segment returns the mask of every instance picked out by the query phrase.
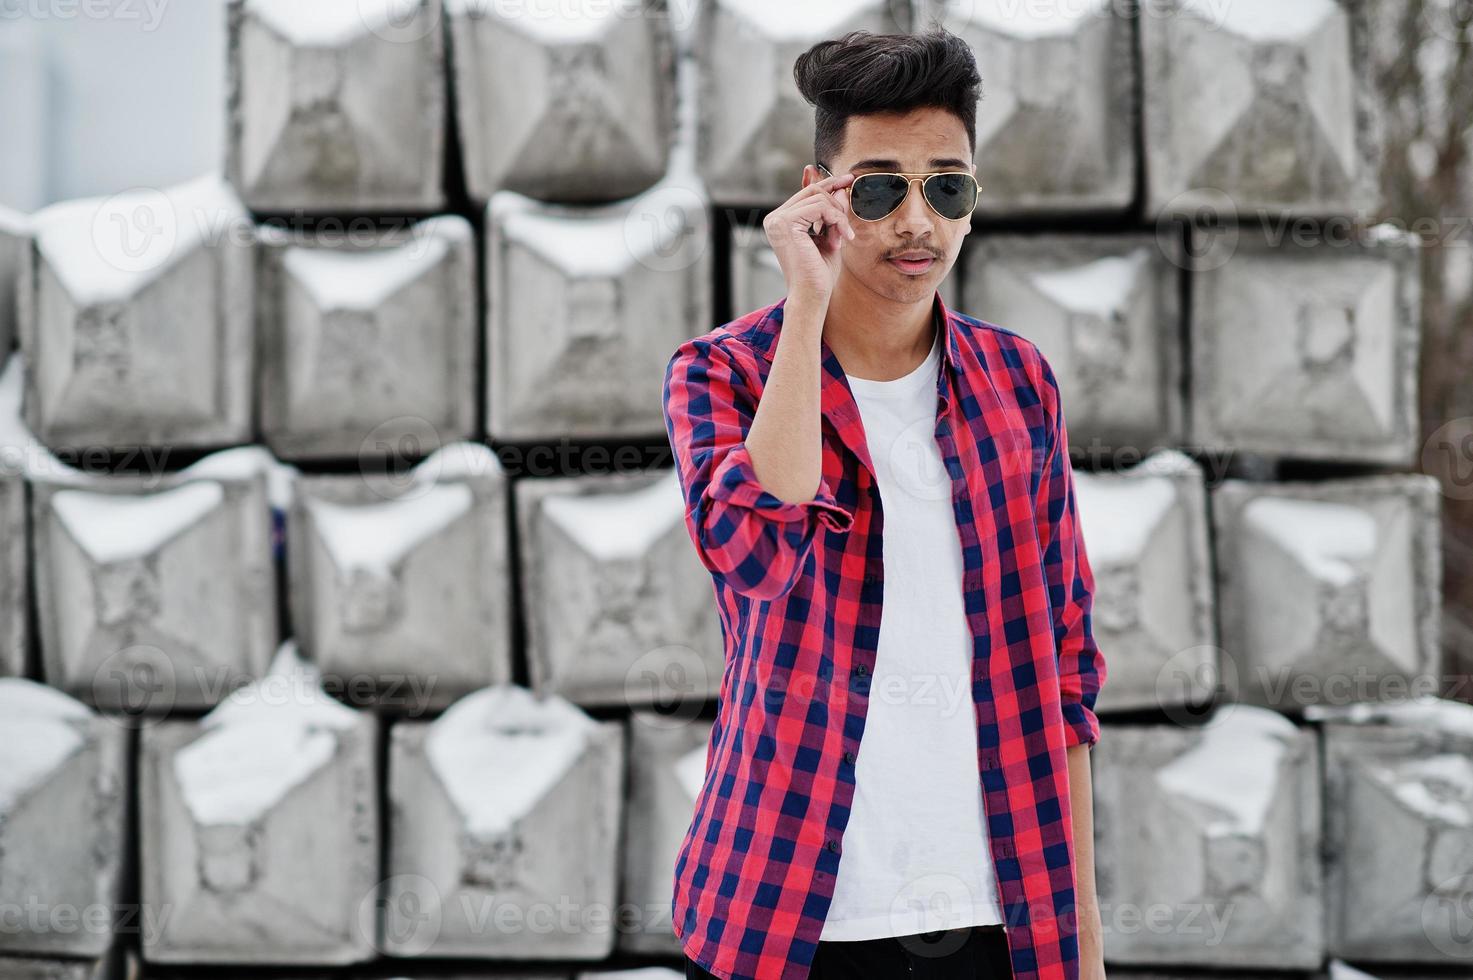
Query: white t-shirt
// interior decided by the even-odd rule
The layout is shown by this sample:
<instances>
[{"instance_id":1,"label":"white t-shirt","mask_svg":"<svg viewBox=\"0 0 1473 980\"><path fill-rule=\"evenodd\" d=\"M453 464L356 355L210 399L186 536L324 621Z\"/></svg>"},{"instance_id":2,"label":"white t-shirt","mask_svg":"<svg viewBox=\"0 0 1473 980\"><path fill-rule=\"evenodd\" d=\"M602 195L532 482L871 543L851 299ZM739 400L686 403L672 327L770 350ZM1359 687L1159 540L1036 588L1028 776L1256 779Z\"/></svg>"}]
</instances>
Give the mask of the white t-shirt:
<instances>
[{"instance_id":1,"label":"white t-shirt","mask_svg":"<svg viewBox=\"0 0 1473 980\"><path fill-rule=\"evenodd\" d=\"M822 940L864 940L1002 922L994 868L986 834L971 683L972 638L962 602L963 558L951 500L952 487L935 436L940 349L938 332L927 359L909 374L889 382L848 377L859 408L878 482L883 519L884 593L876 665L871 682L866 720L855 765L855 793Z\"/></svg>"}]
</instances>

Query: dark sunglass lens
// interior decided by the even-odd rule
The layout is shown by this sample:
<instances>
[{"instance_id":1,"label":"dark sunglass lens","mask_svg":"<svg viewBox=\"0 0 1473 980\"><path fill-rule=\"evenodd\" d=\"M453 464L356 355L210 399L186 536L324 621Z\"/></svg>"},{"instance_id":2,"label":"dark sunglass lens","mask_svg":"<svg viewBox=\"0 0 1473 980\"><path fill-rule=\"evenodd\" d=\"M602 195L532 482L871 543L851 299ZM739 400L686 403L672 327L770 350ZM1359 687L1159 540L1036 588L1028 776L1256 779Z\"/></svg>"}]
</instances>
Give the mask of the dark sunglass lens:
<instances>
[{"instance_id":1,"label":"dark sunglass lens","mask_svg":"<svg viewBox=\"0 0 1473 980\"><path fill-rule=\"evenodd\" d=\"M891 174L868 174L857 177L850 187L850 201L853 212L862 219L876 220L892 212L902 201L909 187L908 182L902 176Z\"/></svg>"},{"instance_id":2,"label":"dark sunglass lens","mask_svg":"<svg viewBox=\"0 0 1473 980\"><path fill-rule=\"evenodd\" d=\"M973 210L976 201L977 185L969 174L957 173L937 174L928 179L925 185L925 192L928 200L938 213L947 218L955 220L965 217Z\"/></svg>"}]
</instances>

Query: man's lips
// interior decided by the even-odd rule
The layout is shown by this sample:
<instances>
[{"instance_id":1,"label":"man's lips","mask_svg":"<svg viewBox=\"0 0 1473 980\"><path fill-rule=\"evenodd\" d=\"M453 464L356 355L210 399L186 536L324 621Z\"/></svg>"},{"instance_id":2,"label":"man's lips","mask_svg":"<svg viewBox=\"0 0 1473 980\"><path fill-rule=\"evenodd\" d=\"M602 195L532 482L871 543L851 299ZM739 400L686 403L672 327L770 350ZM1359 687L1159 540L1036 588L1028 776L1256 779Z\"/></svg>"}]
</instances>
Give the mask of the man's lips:
<instances>
[{"instance_id":1,"label":"man's lips","mask_svg":"<svg viewBox=\"0 0 1473 980\"><path fill-rule=\"evenodd\" d=\"M903 271L910 273L925 271L935 260L934 256L924 255L911 258L893 257L887 260Z\"/></svg>"}]
</instances>

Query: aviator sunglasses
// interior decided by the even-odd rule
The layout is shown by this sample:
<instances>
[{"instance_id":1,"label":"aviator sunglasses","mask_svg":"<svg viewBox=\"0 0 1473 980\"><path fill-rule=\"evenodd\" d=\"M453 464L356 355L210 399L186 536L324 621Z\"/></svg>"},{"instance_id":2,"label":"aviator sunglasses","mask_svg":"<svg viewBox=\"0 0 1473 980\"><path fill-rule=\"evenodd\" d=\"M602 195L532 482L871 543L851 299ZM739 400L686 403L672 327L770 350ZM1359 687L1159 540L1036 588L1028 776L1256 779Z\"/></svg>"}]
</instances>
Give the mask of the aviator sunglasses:
<instances>
[{"instance_id":1,"label":"aviator sunglasses","mask_svg":"<svg viewBox=\"0 0 1473 980\"><path fill-rule=\"evenodd\" d=\"M974 211L980 186L972 174L965 172L938 172L927 174L886 173L867 173L857 176L848 188L851 211L862 220L879 221L895 211L907 197L912 180L921 180L923 198L935 213L948 220L963 220ZM816 164L826 177L833 176L823 164Z\"/></svg>"}]
</instances>

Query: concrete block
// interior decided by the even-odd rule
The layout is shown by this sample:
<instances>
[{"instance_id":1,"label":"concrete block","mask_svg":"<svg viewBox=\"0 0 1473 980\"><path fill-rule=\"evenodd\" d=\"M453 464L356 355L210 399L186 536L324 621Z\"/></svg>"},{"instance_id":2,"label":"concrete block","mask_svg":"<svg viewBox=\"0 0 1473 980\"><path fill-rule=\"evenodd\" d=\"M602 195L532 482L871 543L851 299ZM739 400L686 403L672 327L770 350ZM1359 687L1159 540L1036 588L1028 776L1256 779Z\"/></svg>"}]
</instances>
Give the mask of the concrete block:
<instances>
[{"instance_id":1,"label":"concrete block","mask_svg":"<svg viewBox=\"0 0 1473 980\"><path fill-rule=\"evenodd\" d=\"M482 203L504 188L542 200L570 202L610 201L645 191L663 176L671 148L674 118L674 41L665 1L616 0L547 6L497 3L490 0L447 0L457 115L467 189L473 198Z\"/></svg>"},{"instance_id":2,"label":"concrete block","mask_svg":"<svg viewBox=\"0 0 1473 980\"><path fill-rule=\"evenodd\" d=\"M624 913L634 918L620 925L619 948L630 953L683 956L671 922L675 871L679 848L694 816L697 795L704 780L712 722L647 710L635 710L630 719L629 783L623 844L621 901Z\"/></svg>"},{"instance_id":3,"label":"concrete block","mask_svg":"<svg viewBox=\"0 0 1473 980\"><path fill-rule=\"evenodd\" d=\"M140 752L141 898L146 912L160 927L143 935L143 954L149 962L326 965L361 962L374 957L374 933L360 924L364 908L372 909L379 876L377 721L371 713L354 711L323 692L317 670L299 659L292 640L283 645L266 677L237 691L199 721L166 721L144 729Z\"/></svg>"},{"instance_id":4,"label":"concrete block","mask_svg":"<svg viewBox=\"0 0 1473 980\"><path fill-rule=\"evenodd\" d=\"M0 360L4 359L13 347L17 334L17 291L22 255L29 246L30 236L28 215L0 205Z\"/></svg>"},{"instance_id":5,"label":"concrete block","mask_svg":"<svg viewBox=\"0 0 1473 980\"><path fill-rule=\"evenodd\" d=\"M1436 478L1423 474L1390 474L1329 480L1265 483L1226 479L1213 492L1216 574L1224 655L1224 688L1235 698L1290 711L1315 703L1341 703L1404 696L1410 687L1434 688L1441 610L1440 496Z\"/></svg>"},{"instance_id":6,"label":"concrete block","mask_svg":"<svg viewBox=\"0 0 1473 980\"><path fill-rule=\"evenodd\" d=\"M393 957L450 956L480 959L599 960L614 950L621 791L624 775L623 730L619 721L597 722L562 697L539 698L524 688L498 684L465 697L435 722L401 721L392 727L389 753L390 835L389 866L382 896L384 951Z\"/></svg>"},{"instance_id":7,"label":"concrete block","mask_svg":"<svg viewBox=\"0 0 1473 980\"><path fill-rule=\"evenodd\" d=\"M472 228L461 216L445 215L372 236L370 240L262 227L257 267L261 429L264 440L283 458L347 457L374 462L395 456L405 444L436 446L475 435L478 340L475 283L478 272Z\"/></svg>"},{"instance_id":8,"label":"concrete block","mask_svg":"<svg viewBox=\"0 0 1473 980\"><path fill-rule=\"evenodd\" d=\"M673 468L653 477L646 473L517 481L516 486L531 683L539 694L555 693L584 706L673 705L687 713L718 694L725 661L721 625L709 577L695 555L683 523L684 503Z\"/></svg>"},{"instance_id":9,"label":"concrete block","mask_svg":"<svg viewBox=\"0 0 1473 980\"><path fill-rule=\"evenodd\" d=\"M111 947L119 924L125 842L128 832L127 729L53 688L20 678L0 678L0 906L6 910L7 925L0 933L0 953L52 957L100 957Z\"/></svg>"},{"instance_id":10,"label":"concrete block","mask_svg":"<svg viewBox=\"0 0 1473 980\"><path fill-rule=\"evenodd\" d=\"M1105 932L1105 956L1114 964L1220 968L1315 969L1324 956L1322 889L1319 860L1320 826L1319 762L1314 732L1298 729L1281 714L1246 705L1226 705L1204 726L1111 726L1094 751L1097 886Z\"/></svg>"},{"instance_id":11,"label":"concrete block","mask_svg":"<svg viewBox=\"0 0 1473 980\"><path fill-rule=\"evenodd\" d=\"M1120 473L1075 473L1078 509L1087 552L1096 582L1091 624L1099 647L1107 652L1109 676L1095 704L1098 711L1195 707L1210 701L1217 687L1218 670L1211 557L1208 534L1207 499L1201 466L1176 450L1158 450L1138 465Z\"/></svg>"},{"instance_id":12,"label":"concrete block","mask_svg":"<svg viewBox=\"0 0 1473 980\"><path fill-rule=\"evenodd\" d=\"M593 207L547 206L509 191L498 192L487 207L487 429L495 439L537 439L644 435L663 430L659 393L669 355L682 342L711 328L713 266L704 229L707 201L699 185L681 168L644 194L617 204Z\"/></svg>"},{"instance_id":13,"label":"concrete block","mask_svg":"<svg viewBox=\"0 0 1473 980\"><path fill-rule=\"evenodd\" d=\"M1071 446L1111 451L1132 450L1142 454L1155 447L1179 444L1183 435L1184 407L1182 368L1179 244L1147 234L1128 233L1116 235L997 235L973 238L964 249L963 305L974 316L1016 332L1037 344L1053 370L1063 395Z\"/></svg>"},{"instance_id":14,"label":"concrete block","mask_svg":"<svg viewBox=\"0 0 1473 980\"><path fill-rule=\"evenodd\" d=\"M29 612L30 594L29 529L26 510L25 476L30 455L36 451L23 431L18 415L12 409L19 409L23 370L20 354L7 357L0 373L0 676L22 676L26 671L27 652L30 639Z\"/></svg>"},{"instance_id":15,"label":"concrete block","mask_svg":"<svg viewBox=\"0 0 1473 980\"><path fill-rule=\"evenodd\" d=\"M684 977L684 972L669 967L652 966L602 971L581 972L576 975L576 980L679 980Z\"/></svg>"},{"instance_id":16,"label":"concrete block","mask_svg":"<svg viewBox=\"0 0 1473 980\"><path fill-rule=\"evenodd\" d=\"M117 965L119 957L110 955L93 959L50 959L26 957L0 957L0 977L4 980L138 980L139 974L127 972Z\"/></svg>"},{"instance_id":17,"label":"concrete block","mask_svg":"<svg viewBox=\"0 0 1473 980\"><path fill-rule=\"evenodd\" d=\"M229 0L227 175L254 211L326 212L442 209L445 199L442 178L445 137L446 70L440 0L356 0L350 3L298 3L293 0Z\"/></svg>"},{"instance_id":18,"label":"concrete block","mask_svg":"<svg viewBox=\"0 0 1473 980\"><path fill-rule=\"evenodd\" d=\"M1420 343L1420 250L1415 237L1382 225L1361 240L1313 242L1286 235L1280 243L1245 226L1194 247L1198 263L1192 276L1190 440L1203 448L1238 449L1272 456L1405 465L1418 459L1417 371Z\"/></svg>"},{"instance_id":19,"label":"concrete block","mask_svg":"<svg viewBox=\"0 0 1473 980\"><path fill-rule=\"evenodd\" d=\"M120 449L150 446L208 446L250 441L253 369L253 228L235 193L215 174L173 187L127 191L110 197L64 201L32 214L33 244L22 252L19 297L20 341L28 356L24 411L26 424L47 446L96 446Z\"/></svg>"},{"instance_id":20,"label":"concrete block","mask_svg":"<svg viewBox=\"0 0 1473 980\"><path fill-rule=\"evenodd\" d=\"M883 0L836 0L800 6L719 0L704 6L696 23L693 49L700 72L699 84L701 116L697 150L700 171L716 204L776 207L800 188L803 167L813 162L814 108L803 99L794 85L793 66L797 56L820 40L838 37L852 29L891 33L909 30L909 4L893 5ZM891 11L901 14L906 23L897 23Z\"/></svg>"},{"instance_id":21,"label":"concrete block","mask_svg":"<svg viewBox=\"0 0 1473 980\"><path fill-rule=\"evenodd\" d=\"M49 683L103 708L150 714L211 706L240 684L263 674L277 645L276 575L272 554L272 497L281 493L267 453L256 447L217 452L178 472L159 476L92 476L49 473L32 476L31 511L35 558L35 590L44 673Z\"/></svg>"},{"instance_id":22,"label":"concrete block","mask_svg":"<svg viewBox=\"0 0 1473 980\"><path fill-rule=\"evenodd\" d=\"M936 19L968 42L983 76L983 100L978 109L975 161L981 193L976 213L988 216L1029 216L1090 212L1122 212L1131 205L1134 188L1137 122L1134 89L1138 68L1132 25L1124 5L1107 0L1078 0L1068 3L1019 3L1014 0L919 0L923 23Z\"/></svg>"},{"instance_id":23,"label":"concrete block","mask_svg":"<svg viewBox=\"0 0 1473 980\"><path fill-rule=\"evenodd\" d=\"M1287 213L1326 216L1375 211L1379 205L1379 172L1382 149L1363 4L1356 0L1302 0L1287 7L1265 0L1221 4L1205 0L1151 0L1149 15L1139 17L1143 79L1143 124L1149 215L1226 208L1229 217Z\"/></svg>"},{"instance_id":24,"label":"concrete block","mask_svg":"<svg viewBox=\"0 0 1473 980\"><path fill-rule=\"evenodd\" d=\"M354 703L369 701L381 707L413 712L443 707L470 691L511 680L511 593L506 476L495 453L483 444L456 443L437 451L404 476L393 479L318 474L303 479L290 523L289 574L292 617L304 650L322 670L330 690L343 693Z\"/></svg>"},{"instance_id":25,"label":"concrete block","mask_svg":"<svg viewBox=\"0 0 1473 980\"><path fill-rule=\"evenodd\" d=\"M1326 774L1326 874L1330 951L1336 955L1376 963L1419 963L1466 970L1473 957L1473 811L1473 706L1453 701L1419 698L1384 704L1340 706L1305 713L1325 723L1323 733Z\"/></svg>"},{"instance_id":26,"label":"concrete block","mask_svg":"<svg viewBox=\"0 0 1473 980\"><path fill-rule=\"evenodd\" d=\"M772 304L785 297L788 289L781 267L763 228L759 225L731 225L729 238L730 246L729 270L731 279L731 307L738 315ZM963 297L959 284L960 261L937 287L943 301L950 310L962 310Z\"/></svg>"}]
</instances>

